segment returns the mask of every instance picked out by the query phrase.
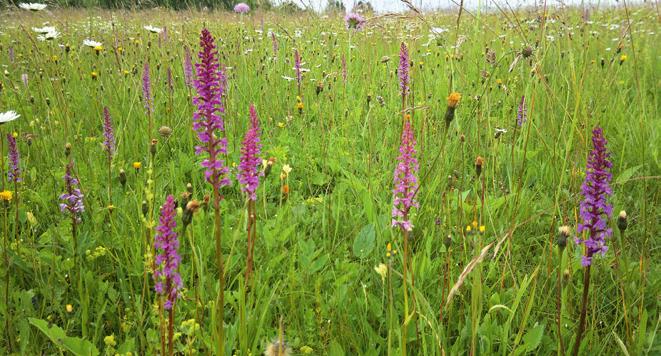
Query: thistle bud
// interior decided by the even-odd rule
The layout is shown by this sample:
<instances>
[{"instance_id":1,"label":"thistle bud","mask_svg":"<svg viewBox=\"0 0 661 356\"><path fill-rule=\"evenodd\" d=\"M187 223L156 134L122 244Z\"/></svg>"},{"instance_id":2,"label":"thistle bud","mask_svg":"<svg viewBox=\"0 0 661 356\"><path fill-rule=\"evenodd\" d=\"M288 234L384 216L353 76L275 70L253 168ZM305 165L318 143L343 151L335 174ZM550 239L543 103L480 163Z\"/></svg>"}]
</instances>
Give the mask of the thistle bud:
<instances>
[{"instance_id":1,"label":"thistle bud","mask_svg":"<svg viewBox=\"0 0 661 356\"><path fill-rule=\"evenodd\" d=\"M165 138L168 138L173 132L173 131L170 127L166 126L161 126L158 131L161 136Z\"/></svg>"},{"instance_id":2,"label":"thistle bud","mask_svg":"<svg viewBox=\"0 0 661 356\"><path fill-rule=\"evenodd\" d=\"M142 203L142 207L141 205L142 212L144 216L148 216L147 215L149 211L149 208L147 202L148 201L143 200Z\"/></svg>"},{"instance_id":3,"label":"thistle bud","mask_svg":"<svg viewBox=\"0 0 661 356\"><path fill-rule=\"evenodd\" d=\"M628 225L627 215L626 211L623 210L619 212L617 223L618 228L622 234L627 229Z\"/></svg>"},{"instance_id":4,"label":"thistle bud","mask_svg":"<svg viewBox=\"0 0 661 356\"><path fill-rule=\"evenodd\" d=\"M476 160L475 161L475 166L476 176L479 178L482 172L482 168L484 163L484 159L480 156L477 156Z\"/></svg>"},{"instance_id":5,"label":"thistle bud","mask_svg":"<svg viewBox=\"0 0 661 356\"><path fill-rule=\"evenodd\" d=\"M527 46L522 50L521 54L522 54L524 58L527 58L531 56L533 52L533 51L532 47L528 46Z\"/></svg>"},{"instance_id":6,"label":"thistle bud","mask_svg":"<svg viewBox=\"0 0 661 356\"><path fill-rule=\"evenodd\" d=\"M447 250L448 247L449 248L452 242L452 240L451 235L448 235L444 238L443 243Z\"/></svg>"},{"instance_id":7,"label":"thistle bud","mask_svg":"<svg viewBox=\"0 0 661 356\"><path fill-rule=\"evenodd\" d=\"M156 144L159 142L155 139L152 139L151 141L150 148L150 152L153 158L154 155L155 157L156 151Z\"/></svg>"},{"instance_id":8,"label":"thistle bud","mask_svg":"<svg viewBox=\"0 0 661 356\"><path fill-rule=\"evenodd\" d=\"M119 180L123 187L125 185L127 181L126 173L124 169L120 169L119 172Z\"/></svg>"},{"instance_id":9,"label":"thistle bud","mask_svg":"<svg viewBox=\"0 0 661 356\"><path fill-rule=\"evenodd\" d=\"M185 207L182 218L182 223L183 221L184 226L188 226L192 221L193 216L195 213L200 207L201 206L199 202L195 200L190 200L185 206Z\"/></svg>"},{"instance_id":10,"label":"thistle bud","mask_svg":"<svg viewBox=\"0 0 661 356\"><path fill-rule=\"evenodd\" d=\"M558 229L558 233L556 242L561 251L565 248L567 244L567 240L570 234L570 230L569 226L562 226Z\"/></svg>"}]
</instances>

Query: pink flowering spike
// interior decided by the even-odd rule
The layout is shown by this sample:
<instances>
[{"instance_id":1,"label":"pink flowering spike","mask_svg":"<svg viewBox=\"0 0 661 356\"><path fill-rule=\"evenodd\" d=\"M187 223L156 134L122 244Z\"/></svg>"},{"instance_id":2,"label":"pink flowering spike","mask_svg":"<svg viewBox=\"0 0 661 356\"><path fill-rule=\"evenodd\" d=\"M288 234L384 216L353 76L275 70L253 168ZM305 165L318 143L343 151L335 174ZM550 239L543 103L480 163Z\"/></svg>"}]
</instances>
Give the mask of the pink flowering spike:
<instances>
[{"instance_id":1,"label":"pink flowering spike","mask_svg":"<svg viewBox=\"0 0 661 356\"><path fill-rule=\"evenodd\" d=\"M525 96L522 96L517 110L517 122L518 126L521 126L526 122L527 118L527 112L525 100Z\"/></svg>"},{"instance_id":2,"label":"pink flowering spike","mask_svg":"<svg viewBox=\"0 0 661 356\"><path fill-rule=\"evenodd\" d=\"M575 242L585 244L586 252L581 264L586 267L592 264L592 256L596 253L605 254L607 250L606 241L612 234L612 229L608 228L608 219L612 213L612 206L608 204L607 197L613 193L609 184L612 178L610 171L612 164L609 159L609 154L606 148L607 142L600 127L595 127L592 132L593 148L587 159L586 176L581 188L584 199L580 205L580 214L582 222L578 227L578 232L588 231L588 237L585 241L577 239Z\"/></svg>"},{"instance_id":3,"label":"pink flowering spike","mask_svg":"<svg viewBox=\"0 0 661 356\"><path fill-rule=\"evenodd\" d=\"M188 46L186 46L184 50L185 52L183 68L184 70L184 79L186 86L193 88L193 81L194 80L193 73L193 68L191 54L190 50Z\"/></svg>"},{"instance_id":4,"label":"pink flowering spike","mask_svg":"<svg viewBox=\"0 0 661 356\"><path fill-rule=\"evenodd\" d=\"M259 177L263 174L259 167L261 163L260 152L261 154L260 132L257 114L253 104L250 107L250 127L244 136L239 167L239 172L237 178L241 186L241 190L247 194L249 199L255 201L256 199L256 191L259 185Z\"/></svg>"},{"instance_id":5,"label":"pink flowering spike","mask_svg":"<svg viewBox=\"0 0 661 356\"><path fill-rule=\"evenodd\" d=\"M344 18L346 28L349 29L361 30L363 27L366 21L360 14L356 13L348 13Z\"/></svg>"},{"instance_id":6,"label":"pink flowering spike","mask_svg":"<svg viewBox=\"0 0 661 356\"><path fill-rule=\"evenodd\" d=\"M404 127L401 138L401 144L399 150L400 154L397 159L398 163L395 169L394 174L393 202L392 217L392 227L399 227L404 230L411 231L413 226L409 218L409 213L411 208L419 206L415 199L415 195L418 188L417 175L419 166L416 157L415 140L411 126L410 120L405 120Z\"/></svg>"},{"instance_id":7,"label":"pink flowering spike","mask_svg":"<svg viewBox=\"0 0 661 356\"><path fill-rule=\"evenodd\" d=\"M248 13L250 10L250 6L245 3L237 3L234 7L234 12L241 14Z\"/></svg>"},{"instance_id":8,"label":"pink flowering spike","mask_svg":"<svg viewBox=\"0 0 661 356\"><path fill-rule=\"evenodd\" d=\"M410 61L408 48L402 41L400 51L400 60L399 64L398 73L400 84L401 95L404 96L408 95L410 82L409 73Z\"/></svg>"},{"instance_id":9,"label":"pink flowering spike","mask_svg":"<svg viewBox=\"0 0 661 356\"><path fill-rule=\"evenodd\" d=\"M154 271L153 277L155 282L155 291L159 294L164 295L166 298L164 305L165 310L170 310L179 296L180 291L183 286L178 270L181 259L180 255L178 254L179 242L176 230L176 223L175 218L176 214L174 197L169 195L161 209L159 220L159 224L156 228L156 234L154 238L154 249L157 253L155 260Z\"/></svg>"},{"instance_id":10,"label":"pink flowering spike","mask_svg":"<svg viewBox=\"0 0 661 356\"><path fill-rule=\"evenodd\" d=\"M273 52L273 56L276 57L278 52L279 46L278 42L276 38L275 32L271 32L271 36Z\"/></svg>"},{"instance_id":11,"label":"pink flowering spike","mask_svg":"<svg viewBox=\"0 0 661 356\"><path fill-rule=\"evenodd\" d=\"M198 107L193 116L193 127L197 134L201 144L195 148L196 154L206 154L207 158L202 162L202 166L206 168L205 173L206 180L215 188L219 189L230 184L228 174L229 170L226 166L222 155L227 154L227 141L224 137L223 103L224 73L219 69L218 54L212 35L207 29L203 29L200 36L200 43L201 49L198 55L200 62L195 65L197 72L197 78L194 82L197 94L192 102Z\"/></svg>"},{"instance_id":12,"label":"pink flowering spike","mask_svg":"<svg viewBox=\"0 0 661 356\"><path fill-rule=\"evenodd\" d=\"M150 69L149 62L145 62L143 70L143 99L145 110L149 116L153 113L153 103L151 93L151 88Z\"/></svg>"},{"instance_id":13,"label":"pink flowering spike","mask_svg":"<svg viewBox=\"0 0 661 356\"><path fill-rule=\"evenodd\" d=\"M20 159L19 152L17 146L16 140L12 134L7 134L8 146L9 165L8 174L8 181L16 183L21 181Z\"/></svg>"},{"instance_id":14,"label":"pink flowering spike","mask_svg":"<svg viewBox=\"0 0 661 356\"><path fill-rule=\"evenodd\" d=\"M110 115L108 107L104 107L103 114L104 112L104 140L103 144L104 146L104 150L108 153L109 160L115 152L115 141L114 132Z\"/></svg>"},{"instance_id":15,"label":"pink flowering spike","mask_svg":"<svg viewBox=\"0 0 661 356\"><path fill-rule=\"evenodd\" d=\"M85 209L83 201L83 195L79 187L79 181L73 175L73 162L70 162L66 167L64 179L65 183L65 192L58 198L62 201L59 205L62 213L67 213L71 214L77 223L81 223L81 216Z\"/></svg>"},{"instance_id":16,"label":"pink flowering spike","mask_svg":"<svg viewBox=\"0 0 661 356\"><path fill-rule=\"evenodd\" d=\"M297 48L294 53L294 64L295 64L294 68L296 73L296 77L298 86L300 87L302 79L301 66L301 57L299 52Z\"/></svg>"}]
</instances>

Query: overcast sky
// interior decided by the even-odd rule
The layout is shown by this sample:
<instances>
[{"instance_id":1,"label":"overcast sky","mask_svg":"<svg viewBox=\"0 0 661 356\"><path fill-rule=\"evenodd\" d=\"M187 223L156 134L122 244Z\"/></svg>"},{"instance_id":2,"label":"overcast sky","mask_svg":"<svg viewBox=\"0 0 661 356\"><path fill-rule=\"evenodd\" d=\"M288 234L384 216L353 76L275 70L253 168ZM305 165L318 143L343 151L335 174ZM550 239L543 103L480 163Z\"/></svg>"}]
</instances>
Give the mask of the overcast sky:
<instances>
[{"instance_id":1,"label":"overcast sky","mask_svg":"<svg viewBox=\"0 0 661 356\"><path fill-rule=\"evenodd\" d=\"M497 1L499 6L504 6L508 3L510 7L515 8L528 5L534 5L536 0L469 0L464 0L464 7L474 9L479 5L483 7L488 6L493 7L493 2ZM411 0L417 7L428 10L442 8L451 8L456 6L455 2L459 4L460 0L430 0ZM369 0L377 12L401 11L406 9L406 6L402 4L400 0ZM547 5L570 4L580 4L583 2L601 6L617 5L621 5L622 1L610 0L547 0ZM294 0L295 3L299 3L312 4L318 11L325 7L328 0ZM360 0L342 0L348 10L350 10L354 4ZM537 0L538 3L543 3L543 0ZM636 0L631 0L628 2L633 2Z\"/></svg>"}]
</instances>

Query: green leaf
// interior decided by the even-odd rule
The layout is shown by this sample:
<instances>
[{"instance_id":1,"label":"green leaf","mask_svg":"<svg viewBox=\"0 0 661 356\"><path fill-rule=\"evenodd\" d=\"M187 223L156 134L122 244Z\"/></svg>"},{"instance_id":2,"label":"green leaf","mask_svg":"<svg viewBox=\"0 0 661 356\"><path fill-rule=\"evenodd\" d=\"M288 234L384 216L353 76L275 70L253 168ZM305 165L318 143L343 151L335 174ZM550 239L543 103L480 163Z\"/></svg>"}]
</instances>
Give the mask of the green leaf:
<instances>
[{"instance_id":1,"label":"green leaf","mask_svg":"<svg viewBox=\"0 0 661 356\"><path fill-rule=\"evenodd\" d=\"M528 352L535 350L539 345L542 339L543 334L544 330L544 325L537 325L530 329L523 338L524 346Z\"/></svg>"},{"instance_id":2,"label":"green leaf","mask_svg":"<svg viewBox=\"0 0 661 356\"><path fill-rule=\"evenodd\" d=\"M353 244L353 252L356 257L361 258L366 258L371 253L374 248L375 242L375 229L373 224L368 224L363 227L356 237Z\"/></svg>"},{"instance_id":3,"label":"green leaf","mask_svg":"<svg viewBox=\"0 0 661 356\"><path fill-rule=\"evenodd\" d=\"M49 326L47 321L40 319L32 318L28 318L29 322L47 336L55 345L72 353L75 355L86 356L95 356L99 355L99 352L93 344L88 341L81 338L67 336L61 328L55 325Z\"/></svg>"},{"instance_id":4,"label":"green leaf","mask_svg":"<svg viewBox=\"0 0 661 356\"><path fill-rule=\"evenodd\" d=\"M642 167L643 166L639 165L637 166L631 167L623 171L618 177L615 182L615 184L623 184L627 182L636 172L636 171Z\"/></svg>"}]
</instances>

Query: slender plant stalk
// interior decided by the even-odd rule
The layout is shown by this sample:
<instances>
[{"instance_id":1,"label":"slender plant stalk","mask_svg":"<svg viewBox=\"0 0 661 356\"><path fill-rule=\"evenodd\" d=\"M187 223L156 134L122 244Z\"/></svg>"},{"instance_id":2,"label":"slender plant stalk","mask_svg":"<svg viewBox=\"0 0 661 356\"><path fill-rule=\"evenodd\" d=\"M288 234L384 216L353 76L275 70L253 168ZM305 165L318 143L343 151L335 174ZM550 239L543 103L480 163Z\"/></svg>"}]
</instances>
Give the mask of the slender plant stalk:
<instances>
[{"instance_id":1,"label":"slender plant stalk","mask_svg":"<svg viewBox=\"0 0 661 356\"><path fill-rule=\"evenodd\" d=\"M174 306L173 304L169 311L168 324L168 354L169 356L173 356L174 354Z\"/></svg>"},{"instance_id":2,"label":"slender plant stalk","mask_svg":"<svg viewBox=\"0 0 661 356\"><path fill-rule=\"evenodd\" d=\"M583 285L582 304L580 317L579 322L579 327L576 335L576 339L575 343L573 347L572 356L577 356L578 355L581 342L584 331L586 315L587 311L588 295L590 280L590 274L591 266L587 265L584 270L584 280Z\"/></svg>"},{"instance_id":3,"label":"slender plant stalk","mask_svg":"<svg viewBox=\"0 0 661 356\"><path fill-rule=\"evenodd\" d=\"M562 336L562 263L563 249L559 249L558 252L559 260L557 266L558 266L557 279L556 297L557 315L557 327L559 346L559 351L557 355L564 356L565 352L565 348Z\"/></svg>"},{"instance_id":4,"label":"slender plant stalk","mask_svg":"<svg viewBox=\"0 0 661 356\"><path fill-rule=\"evenodd\" d=\"M219 289L216 304L216 312L217 350L217 355L224 355L224 292L225 286L224 271L222 251L221 221L220 202L221 197L218 187L214 186L213 190L214 200L214 232L216 261L219 275Z\"/></svg>"},{"instance_id":5,"label":"slender plant stalk","mask_svg":"<svg viewBox=\"0 0 661 356\"><path fill-rule=\"evenodd\" d=\"M409 232L405 229L403 229L404 250L403 255L403 279L404 301L404 318L402 326L402 356L407 356L407 337L408 317L409 313L408 298L408 283L407 279L408 263L408 248ZM406 213L403 219L406 220L407 218Z\"/></svg>"}]
</instances>

